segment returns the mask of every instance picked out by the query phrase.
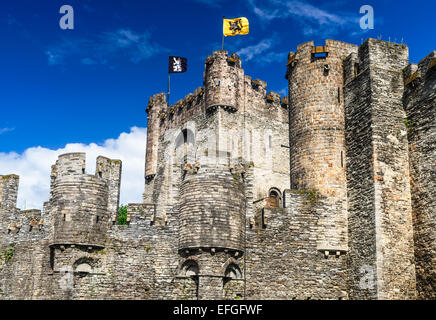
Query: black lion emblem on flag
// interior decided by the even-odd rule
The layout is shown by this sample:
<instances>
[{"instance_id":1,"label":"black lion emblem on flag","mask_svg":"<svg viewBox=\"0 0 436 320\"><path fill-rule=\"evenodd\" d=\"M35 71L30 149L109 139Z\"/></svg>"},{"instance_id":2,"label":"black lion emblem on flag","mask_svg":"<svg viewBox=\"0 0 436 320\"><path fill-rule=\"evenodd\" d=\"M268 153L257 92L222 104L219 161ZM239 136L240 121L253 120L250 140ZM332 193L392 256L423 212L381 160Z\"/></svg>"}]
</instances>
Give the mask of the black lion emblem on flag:
<instances>
[{"instance_id":1,"label":"black lion emblem on flag","mask_svg":"<svg viewBox=\"0 0 436 320\"><path fill-rule=\"evenodd\" d=\"M229 21L229 28L231 32L235 34L236 33L241 31L243 26L242 27L241 19L236 19L238 20L234 21L235 22Z\"/></svg>"}]
</instances>

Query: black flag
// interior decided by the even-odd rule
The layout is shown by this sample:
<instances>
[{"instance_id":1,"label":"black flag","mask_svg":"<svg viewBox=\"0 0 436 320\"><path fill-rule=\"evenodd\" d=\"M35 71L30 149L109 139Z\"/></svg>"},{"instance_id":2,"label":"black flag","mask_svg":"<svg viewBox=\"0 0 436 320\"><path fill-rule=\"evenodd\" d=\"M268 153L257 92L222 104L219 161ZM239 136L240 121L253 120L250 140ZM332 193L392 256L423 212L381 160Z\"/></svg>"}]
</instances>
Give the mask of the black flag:
<instances>
[{"instance_id":1,"label":"black flag","mask_svg":"<svg viewBox=\"0 0 436 320\"><path fill-rule=\"evenodd\" d=\"M169 73L182 73L187 71L187 59L183 57L179 57L169 56Z\"/></svg>"}]
</instances>

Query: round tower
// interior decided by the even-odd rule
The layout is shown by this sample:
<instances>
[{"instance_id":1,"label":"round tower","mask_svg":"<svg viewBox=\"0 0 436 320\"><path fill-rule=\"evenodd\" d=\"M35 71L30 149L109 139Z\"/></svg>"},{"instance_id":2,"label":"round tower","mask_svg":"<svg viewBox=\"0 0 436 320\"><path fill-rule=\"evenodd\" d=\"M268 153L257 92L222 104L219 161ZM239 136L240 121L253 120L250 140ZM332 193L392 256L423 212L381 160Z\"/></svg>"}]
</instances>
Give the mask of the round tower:
<instances>
[{"instance_id":1,"label":"round tower","mask_svg":"<svg viewBox=\"0 0 436 320\"><path fill-rule=\"evenodd\" d=\"M329 209L324 210L326 217L324 223L331 239L327 241L331 247L346 246L346 189L345 158L345 122L343 93L343 59L353 52L357 52L357 46L333 40L326 40L325 46L318 47L311 41L298 46L296 53L289 53L286 76L288 80L289 100L291 175L292 189L313 189L329 203Z\"/></svg>"},{"instance_id":2,"label":"round tower","mask_svg":"<svg viewBox=\"0 0 436 320\"><path fill-rule=\"evenodd\" d=\"M239 56L234 53L230 56L228 56L228 52L224 50L219 51L215 51L212 56L208 56L205 63L204 82L206 106L206 110L214 109L218 107L222 107L236 112L239 108L239 97L241 96L244 89L244 73L242 68L241 70L241 60Z\"/></svg>"},{"instance_id":3,"label":"round tower","mask_svg":"<svg viewBox=\"0 0 436 320\"><path fill-rule=\"evenodd\" d=\"M243 273L242 258L244 251L245 201L244 188L243 184L236 175L232 175L228 164L215 166L201 165L197 172L191 170L186 173L180 189L179 236L179 251L181 256L180 271L182 276L187 276L183 266L195 266L196 273L194 277L197 283L197 298L202 299L223 299L227 288L230 284L241 298L243 294ZM229 276L230 272L234 276Z\"/></svg>"},{"instance_id":4,"label":"round tower","mask_svg":"<svg viewBox=\"0 0 436 320\"><path fill-rule=\"evenodd\" d=\"M110 224L111 217L108 208L108 203L110 196L108 180L102 178L102 174L91 175L85 174L86 156L84 153L71 153L59 156L55 166L52 169L52 186L50 204L51 214L54 221L54 226L52 244L61 245L71 244L95 247L103 247L105 242L106 234Z\"/></svg>"},{"instance_id":5,"label":"round tower","mask_svg":"<svg viewBox=\"0 0 436 320\"><path fill-rule=\"evenodd\" d=\"M239 180L234 178L230 172L228 166L218 173L214 170L210 171L203 165L196 174L186 174L180 190L180 215L179 250L204 248L208 249L215 248L243 251L244 247L245 200L243 184Z\"/></svg>"}]
</instances>

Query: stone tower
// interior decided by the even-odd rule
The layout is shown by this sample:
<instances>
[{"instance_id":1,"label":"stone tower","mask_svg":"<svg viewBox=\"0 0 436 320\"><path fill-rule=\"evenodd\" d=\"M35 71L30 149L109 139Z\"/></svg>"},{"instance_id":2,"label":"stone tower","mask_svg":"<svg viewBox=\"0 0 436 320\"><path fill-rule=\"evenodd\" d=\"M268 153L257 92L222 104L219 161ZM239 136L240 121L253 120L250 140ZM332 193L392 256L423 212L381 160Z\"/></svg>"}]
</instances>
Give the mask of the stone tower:
<instances>
[{"instance_id":1,"label":"stone tower","mask_svg":"<svg viewBox=\"0 0 436 320\"><path fill-rule=\"evenodd\" d=\"M415 297L415 272L412 216L406 114L402 102L404 90L403 70L408 64L408 49L405 45L369 39L359 47L358 53L352 53L344 60L345 72L345 100L347 159L347 169L349 240L349 294L352 299L406 299ZM369 283L362 285L362 277L371 278Z\"/></svg>"},{"instance_id":2,"label":"stone tower","mask_svg":"<svg viewBox=\"0 0 436 320\"><path fill-rule=\"evenodd\" d=\"M204 77L205 99L206 111L220 106L228 108L235 111L239 109L242 101L240 98L243 94L244 86L244 72L241 68L241 59L235 54L229 56L227 51L221 50L223 51L216 51L206 59Z\"/></svg>"},{"instance_id":3,"label":"stone tower","mask_svg":"<svg viewBox=\"0 0 436 320\"><path fill-rule=\"evenodd\" d=\"M326 207L321 211L320 222L324 227L324 231L319 240L319 249L328 252L347 251L347 197L345 167L345 151L343 81L343 59L351 53L357 51L357 46L333 40L326 40L325 45L320 47L314 46L314 42L308 42L298 46L296 53L289 53L286 75L289 83L289 101L291 172L292 189L301 190L312 189L326 201Z\"/></svg>"},{"instance_id":4,"label":"stone tower","mask_svg":"<svg viewBox=\"0 0 436 320\"><path fill-rule=\"evenodd\" d=\"M50 208L54 221L52 245L65 245L69 244L96 247L104 247L106 234L112 220L116 219L119 201L119 190L121 174L121 161L108 159L103 157L97 159L96 171L95 175L85 174L86 162L86 155L82 153L71 153L59 156L58 160L52 168L52 186L50 202Z\"/></svg>"}]
</instances>

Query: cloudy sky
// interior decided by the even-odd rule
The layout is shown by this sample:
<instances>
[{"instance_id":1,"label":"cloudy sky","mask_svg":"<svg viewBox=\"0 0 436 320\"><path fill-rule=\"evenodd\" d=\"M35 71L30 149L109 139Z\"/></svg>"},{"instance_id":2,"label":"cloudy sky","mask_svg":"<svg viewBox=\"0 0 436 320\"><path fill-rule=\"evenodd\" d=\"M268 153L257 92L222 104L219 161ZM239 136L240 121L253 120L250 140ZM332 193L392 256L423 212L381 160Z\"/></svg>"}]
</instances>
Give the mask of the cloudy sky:
<instances>
[{"instance_id":1,"label":"cloudy sky","mask_svg":"<svg viewBox=\"0 0 436 320\"><path fill-rule=\"evenodd\" d=\"M417 62L435 48L434 17L436 6L434 1L389 1L243 0L116 1L96 0L43 0L2 1L0 13L0 35L2 42L0 55L0 174L16 173L21 176L19 207L41 207L48 197L49 169L60 153L75 151L88 152L88 172L92 172L96 155L102 155L123 160L122 203L141 201L144 181L144 158L146 127L145 107L149 96L157 92L165 92L167 87L167 57L169 53L188 57L188 73L173 75L171 102L178 100L201 85L206 55L221 48L222 17L248 17L250 24L250 35L226 38L225 48L242 56L245 74L267 81L269 90L286 94L285 66L287 53L303 42L314 40L316 45L322 45L327 38L359 44L368 37L405 43L409 46L411 61ZM360 7L366 3L374 7L375 23L373 30L360 30ZM60 7L67 4L74 8L74 30L63 30L59 27Z\"/></svg>"}]
</instances>

